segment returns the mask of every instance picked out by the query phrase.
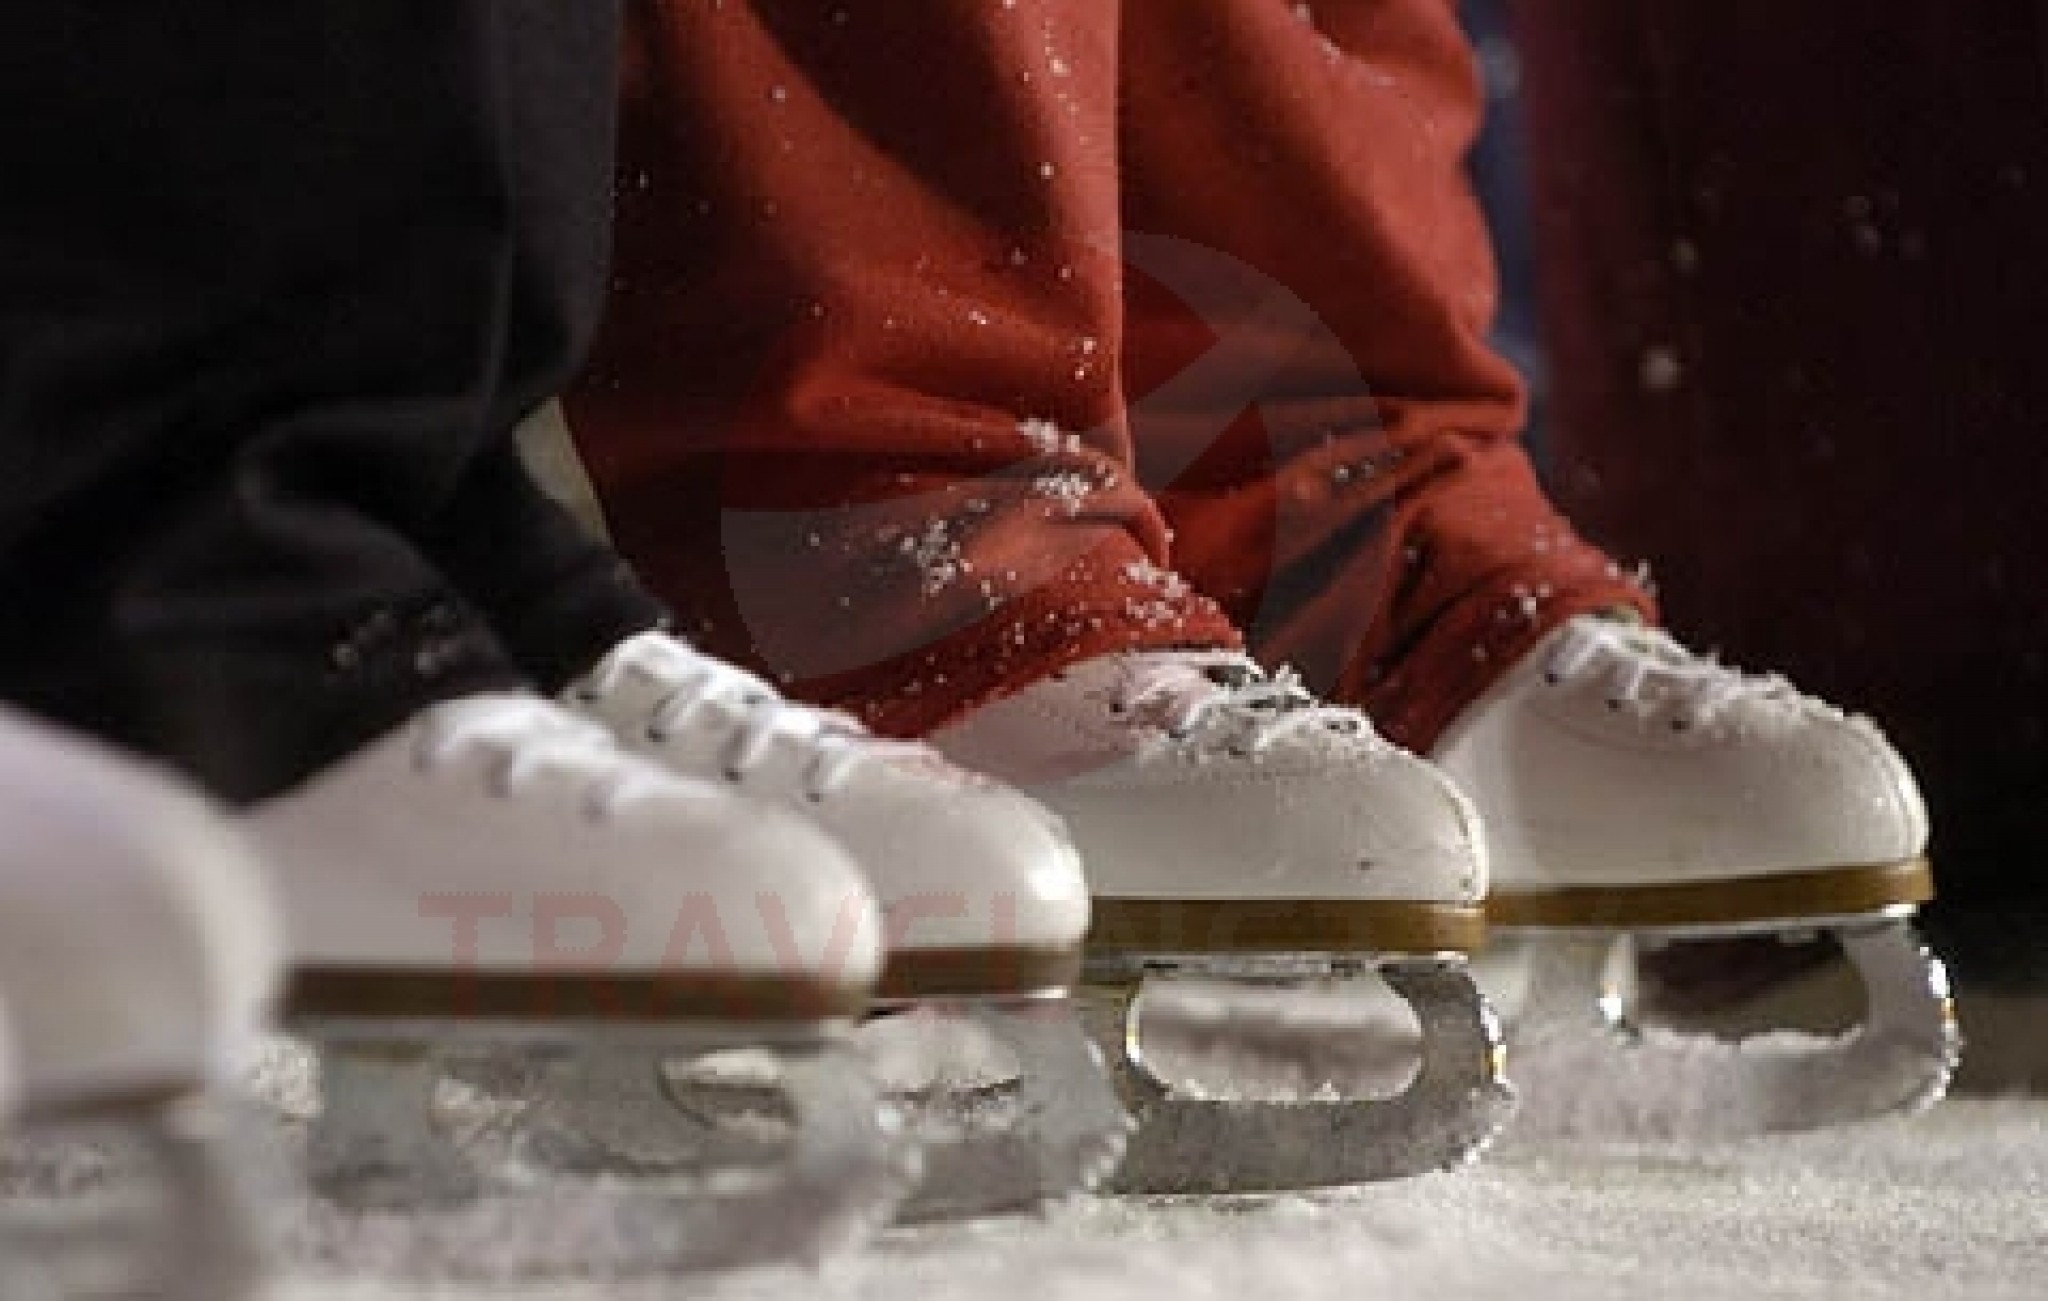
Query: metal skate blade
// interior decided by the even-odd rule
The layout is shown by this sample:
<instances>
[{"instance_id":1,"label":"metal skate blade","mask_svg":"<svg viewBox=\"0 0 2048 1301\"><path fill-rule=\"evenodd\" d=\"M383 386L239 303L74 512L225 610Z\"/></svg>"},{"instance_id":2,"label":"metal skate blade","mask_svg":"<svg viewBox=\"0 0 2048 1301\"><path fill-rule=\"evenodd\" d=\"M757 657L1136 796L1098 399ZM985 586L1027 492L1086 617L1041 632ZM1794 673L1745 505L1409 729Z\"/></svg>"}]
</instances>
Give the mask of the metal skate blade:
<instances>
[{"instance_id":1,"label":"metal skate blade","mask_svg":"<svg viewBox=\"0 0 2048 1301\"><path fill-rule=\"evenodd\" d=\"M315 1131L310 1158L323 1198L313 1203L291 1245L311 1259L411 1276L498 1277L575 1274L617 1277L820 1260L856 1246L887 1222L918 1177L918 1156L854 1047L838 1036L770 1045L735 1043L729 1030L724 1040L595 1043L573 1052L435 1054L396 1046L328 1046L329 1102ZM747 1053L762 1069L753 1088L774 1101L751 1131L736 1134L722 1118L677 1107L664 1073L674 1061L701 1061L721 1053ZM436 1104L450 1075L468 1081L496 1114L481 1125L457 1126Z\"/></svg>"},{"instance_id":2,"label":"metal skate blade","mask_svg":"<svg viewBox=\"0 0 2048 1301\"><path fill-rule=\"evenodd\" d=\"M170 1301L238 1301L260 1293L274 1257L270 1210L285 1187L280 1163L262 1139L260 1125L240 1107L211 1098L187 1098L127 1115L114 1114L52 1126L46 1140L54 1144L77 1143L95 1152L100 1171L87 1185L10 1204L0 1219L0 1254L15 1273L0 1272L0 1296L8 1301L78 1297L147 1297Z\"/></svg>"},{"instance_id":3,"label":"metal skate blade","mask_svg":"<svg viewBox=\"0 0 2048 1301\"><path fill-rule=\"evenodd\" d=\"M1923 1109L1943 1097L1959 1061L1961 1042L1945 970L1900 917L1802 920L1799 928L1832 934L1863 984L1866 1004L1862 1024L1834 1036L1780 1031L1729 1041L1641 1025L1636 1019L1627 953L1615 936L1526 933L1515 938L1529 950L1529 1004L1512 1024L1511 1042L1526 1103L1517 1133L1531 1137L1665 1138L1710 1139L1806 1130Z\"/></svg>"},{"instance_id":4,"label":"metal skate blade","mask_svg":"<svg viewBox=\"0 0 2048 1301\"><path fill-rule=\"evenodd\" d=\"M1498 1025L1460 958L1389 959L1377 971L1415 1016L1419 1062L1404 1090L1388 1098L1218 1099L1189 1097L1162 1080L1147 1060L1144 1027L1145 988L1159 978L1087 987L1087 1018L1098 1039L1115 1048L1117 1090L1140 1125L1112 1185L1116 1191L1150 1193L1249 1193L1337 1186L1408 1176L1462 1165L1477 1156L1504 1125L1513 1108ZM1224 974L1193 960L1181 968L1194 974Z\"/></svg>"},{"instance_id":5,"label":"metal skate blade","mask_svg":"<svg viewBox=\"0 0 2048 1301\"><path fill-rule=\"evenodd\" d=\"M968 1003L952 1013L982 1029L1013 1057L1017 1072L1003 1087L971 1086L962 1090L932 1089L922 1097L913 1119L925 1153L926 1176L900 1215L904 1221L925 1221L1027 1210L1098 1186L1122 1159L1132 1124L1111 1086L1100 1053L1088 1039L1067 999L1044 999L1008 1005Z\"/></svg>"},{"instance_id":6,"label":"metal skate blade","mask_svg":"<svg viewBox=\"0 0 2048 1301\"><path fill-rule=\"evenodd\" d=\"M9 1253L0 1256L0 1301L62 1301L61 1294L56 1291L57 1286L43 1270L35 1267L21 1257L27 1253L11 1252L5 1239L0 1237L0 1253Z\"/></svg>"},{"instance_id":7,"label":"metal skate blade","mask_svg":"<svg viewBox=\"0 0 2048 1301\"><path fill-rule=\"evenodd\" d=\"M860 1034L871 1064L882 1067L890 1098L902 1106L923 1161L924 1176L898 1218L928 1220L1020 1211L1096 1186L1121 1155L1130 1124L1111 1089L1101 1062L1064 997L1032 997L1009 1004L975 1001L926 1003L871 1021ZM649 1073L637 1070L624 1078L584 1079L574 1093L581 1098L575 1128L611 1161L674 1160L702 1129L770 1117L774 1102L743 1075L670 1077L659 1091L641 1086Z\"/></svg>"}]
</instances>

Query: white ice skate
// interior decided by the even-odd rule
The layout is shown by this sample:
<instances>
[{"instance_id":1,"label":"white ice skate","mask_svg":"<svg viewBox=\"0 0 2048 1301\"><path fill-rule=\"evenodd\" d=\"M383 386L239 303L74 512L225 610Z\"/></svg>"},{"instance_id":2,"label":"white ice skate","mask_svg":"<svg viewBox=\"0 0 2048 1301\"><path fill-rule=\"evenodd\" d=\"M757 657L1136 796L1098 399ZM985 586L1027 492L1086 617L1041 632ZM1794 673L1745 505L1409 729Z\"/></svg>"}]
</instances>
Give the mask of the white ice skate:
<instances>
[{"instance_id":1,"label":"white ice skate","mask_svg":"<svg viewBox=\"0 0 2048 1301\"><path fill-rule=\"evenodd\" d=\"M54 1284L47 1279L45 1269L26 1258L29 1254L10 1245L4 1229L0 1229L0 1297L8 1301L46 1301L54 1296ZM17 1073L11 1025L4 1002L0 1000L0 1156L4 1156L7 1137L15 1123L21 1082Z\"/></svg>"},{"instance_id":2,"label":"white ice skate","mask_svg":"<svg viewBox=\"0 0 2048 1301\"><path fill-rule=\"evenodd\" d=\"M101 1197L64 1197L47 1206L31 1187L8 1227L21 1237L0 1247L10 1266L38 1269L49 1295L143 1295L179 1301L232 1301L258 1289L269 1251L257 1211L268 1194L258 1145L243 1132L223 1085L246 1060L276 991L282 940L263 879L217 813L161 774L125 757L0 710L0 1002L7 1010L5 1079L15 1121L25 1132L104 1134L116 1148L136 1150ZM130 1183L155 1185L137 1205Z\"/></svg>"},{"instance_id":3,"label":"white ice skate","mask_svg":"<svg viewBox=\"0 0 2048 1301\"><path fill-rule=\"evenodd\" d=\"M1663 632L1615 619L1584 615L1554 633L1449 727L1432 756L1470 793L1486 818L1495 874L1489 913L1497 934L1545 936L1530 948L1529 1005L1514 1020L1518 1075L1547 1079L1573 1071L1540 1066L1535 1051L1572 1053L1573 1031L1603 1018L1634 1041L1637 1056L1598 1066L1602 1089L1529 1096L1532 1119L1581 1104L1626 1109L1640 1125L1712 1132L1793 1129L1926 1105L1944 1093L1959 1047L1944 971L1913 936L1907 918L1931 895L1925 810L1911 773L1875 726L1800 694L1782 679L1747 676L1687 651ZM1687 1046L1629 1025L1625 954L1612 952L1616 936L1651 941L1754 933L1833 934L1862 975L1868 1008L1860 1031L1821 1047L1759 1043L1674 1090L1682 1064L1656 1061Z\"/></svg>"},{"instance_id":4,"label":"white ice skate","mask_svg":"<svg viewBox=\"0 0 2048 1301\"><path fill-rule=\"evenodd\" d=\"M325 1197L308 1223L307 1250L386 1261L407 1272L649 1271L815 1257L858 1240L895 1210L915 1171L849 1032L866 1007L881 964L881 916L857 869L831 841L801 821L680 779L620 749L605 730L531 695L474 696L437 706L283 796L252 808L244 821L274 867L287 914L293 968L286 1009L293 1025L322 1041L324 1106L311 1139L310 1165ZM534 1146L585 1141L573 1123L551 1123L546 1112L593 1057L697 1062L731 1049L768 1051L759 1076L779 1098L745 1135L708 1122L698 1128L694 1168L573 1177L574 1158ZM479 1137L462 1147L434 1106L446 1076L510 1074L543 1114L523 1117L509 1155ZM787 1140L769 1152L756 1137L767 1127Z\"/></svg>"},{"instance_id":5,"label":"white ice skate","mask_svg":"<svg viewBox=\"0 0 2048 1301\"><path fill-rule=\"evenodd\" d=\"M1348 1183L1454 1166L1478 1152L1504 1121L1509 1105L1494 1020L1465 971L1464 955L1481 941L1487 866L1476 814L1435 769L1379 738L1359 712L1321 705L1286 676L1270 677L1241 655L1202 652L1120 654L1085 662L976 713L932 738L956 761L1013 781L1065 816L1088 865L1095 903L1089 955L1091 1021L1116 1054L1118 1087L1141 1123L1115 1185L1131 1191L1251 1191ZM1145 1041L1147 984L1174 974L1292 987L1376 971L1409 1003L1421 1028L1421 1062L1406 1091L1392 1100L1212 1101L1177 1092L1152 1066Z\"/></svg>"},{"instance_id":6,"label":"white ice skate","mask_svg":"<svg viewBox=\"0 0 2048 1301\"><path fill-rule=\"evenodd\" d=\"M999 1100L980 1088L950 1099L933 1089L921 1111L927 1178L905 1215L919 1217L1010 1210L1093 1187L1122 1153L1129 1122L1066 998L1079 973L1090 908L1080 860L1057 818L1026 797L955 767L928 746L876 738L850 717L789 702L761 680L662 633L646 633L624 642L565 695L567 704L610 726L623 743L686 776L711 780L806 816L854 854L880 898L888 923L888 953L876 1010L958 1013L1004 1046L1021 1067Z\"/></svg>"}]
</instances>

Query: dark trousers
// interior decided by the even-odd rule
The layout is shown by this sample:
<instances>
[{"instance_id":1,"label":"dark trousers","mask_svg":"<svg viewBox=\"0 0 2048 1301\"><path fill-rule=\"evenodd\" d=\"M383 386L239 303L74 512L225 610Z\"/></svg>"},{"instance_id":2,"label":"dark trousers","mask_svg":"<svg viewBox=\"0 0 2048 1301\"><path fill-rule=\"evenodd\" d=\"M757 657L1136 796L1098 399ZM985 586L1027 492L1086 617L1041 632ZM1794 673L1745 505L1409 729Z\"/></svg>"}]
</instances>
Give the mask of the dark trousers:
<instances>
[{"instance_id":1,"label":"dark trousers","mask_svg":"<svg viewBox=\"0 0 2048 1301\"><path fill-rule=\"evenodd\" d=\"M510 439L515 421L569 379L596 321L606 274L618 15L607 0L210 0L168 5L115 3L0 6L0 697L182 766L223 797L246 802L284 789L434 701L482 689L558 683L661 614L609 550L586 539L524 473Z\"/></svg>"}]
</instances>

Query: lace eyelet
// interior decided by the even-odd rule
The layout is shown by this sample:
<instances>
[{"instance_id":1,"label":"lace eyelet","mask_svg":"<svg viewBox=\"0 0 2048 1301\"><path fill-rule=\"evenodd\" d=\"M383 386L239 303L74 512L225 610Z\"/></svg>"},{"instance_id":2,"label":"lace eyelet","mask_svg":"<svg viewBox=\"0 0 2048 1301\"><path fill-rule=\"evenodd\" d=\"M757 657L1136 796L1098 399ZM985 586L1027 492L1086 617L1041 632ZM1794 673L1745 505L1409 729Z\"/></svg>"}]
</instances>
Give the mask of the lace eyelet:
<instances>
[{"instance_id":1,"label":"lace eyelet","mask_svg":"<svg viewBox=\"0 0 2048 1301\"><path fill-rule=\"evenodd\" d=\"M1562 675L1554 670L1546 669L1543 674L1543 681L1548 685L1554 686L1562 684L1563 679Z\"/></svg>"},{"instance_id":2,"label":"lace eyelet","mask_svg":"<svg viewBox=\"0 0 2048 1301\"><path fill-rule=\"evenodd\" d=\"M1614 712L1619 712L1623 707L1624 702L1617 698L1609 697L1605 702L1608 709Z\"/></svg>"},{"instance_id":3,"label":"lace eyelet","mask_svg":"<svg viewBox=\"0 0 2048 1301\"><path fill-rule=\"evenodd\" d=\"M650 725L643 730L644 739L653 744L665 744L672 739L672 733L656 726Z\"/></svg>"},{"instance_id":4,"label":"lace eyelet","mask_svg":"<svg viewBox=\"0 0 2048 1301\"><path fill-rule=\"evenodd\" d=\"M744 775L739 769L729 766L722 770L722 776L728 783L739 784L744 780Z\"/></svg>"},{"instance_id":5,"label":"lace eyelet","mask_svg":"<svg viewBox=\"0 0 2048 1301\"><path fill-rule=\"evenodd\" d=\"M1685 732L1691 730L1694 725L1691 719L1680 717L1675 717L1669 720L1670 731L1679 732Z\"/></svg>"}]
</instances>

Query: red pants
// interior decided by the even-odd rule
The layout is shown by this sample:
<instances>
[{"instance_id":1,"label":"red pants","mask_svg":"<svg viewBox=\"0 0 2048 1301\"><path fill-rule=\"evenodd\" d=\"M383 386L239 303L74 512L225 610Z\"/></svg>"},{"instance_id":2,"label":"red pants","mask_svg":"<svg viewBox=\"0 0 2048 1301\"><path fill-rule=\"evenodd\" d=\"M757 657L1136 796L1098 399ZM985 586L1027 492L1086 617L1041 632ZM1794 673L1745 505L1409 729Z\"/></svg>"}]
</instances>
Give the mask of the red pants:
<instances>
[{"instance_id":1,"label":"red pants","mask_svg":"<svg viewBox=\"0 0 2048 1301\"><path fill-rule=\"evenodd\" d=\"M618 199L618 259L609 319L568 413L620 543L705 647L756 664L806 697L855 708L884 730L915 734L1077 659L1128 648L1247 643L1263 660L1296 664L1319 691L1364 706L1398 739L1422 747L1507 664L1565 617L1648 600L1547 505L1516 438L1523 407L1514 374L1483 342L1496 288L1484 233L1461 170L1479 104L1473 67L1447 0L1320 0L1313 9L1281 0L843 0L646 0L631 7Z\"/></svg>"}]
</instances>

